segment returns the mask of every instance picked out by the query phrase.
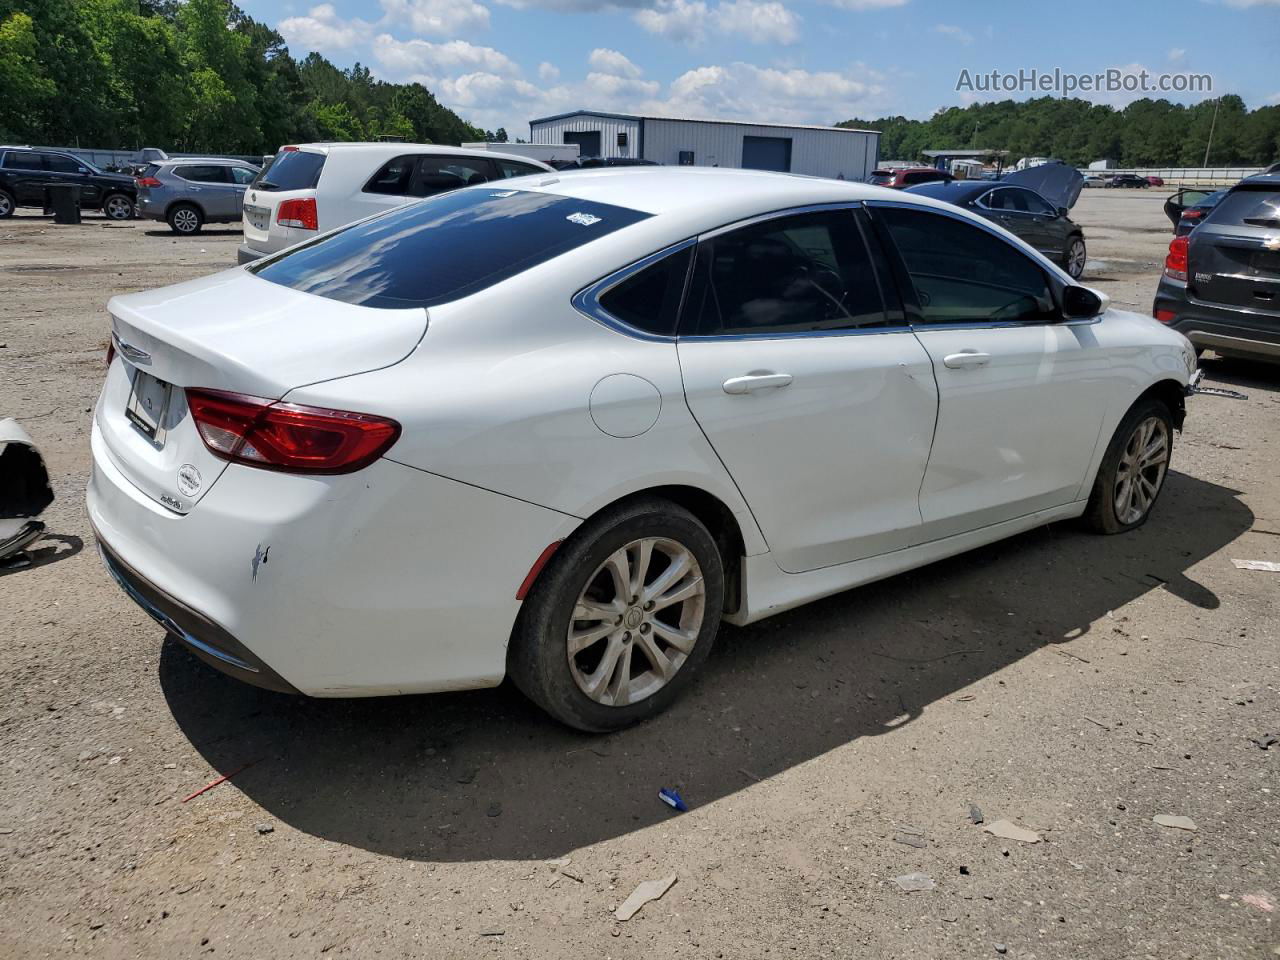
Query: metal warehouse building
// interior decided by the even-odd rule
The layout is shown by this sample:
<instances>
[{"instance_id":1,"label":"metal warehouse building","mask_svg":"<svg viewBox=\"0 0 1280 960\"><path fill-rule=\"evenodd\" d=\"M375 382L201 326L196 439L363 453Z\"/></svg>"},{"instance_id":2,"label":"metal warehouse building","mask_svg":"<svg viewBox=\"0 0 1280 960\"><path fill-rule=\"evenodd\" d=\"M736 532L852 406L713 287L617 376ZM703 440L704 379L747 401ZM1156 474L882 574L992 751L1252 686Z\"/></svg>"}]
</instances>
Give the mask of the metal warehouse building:
<instances>
[{"instance_id":1,"label":"metal warehouse building","mask_svg":"<svg viewBox=\"0 0 1280 960\"><path fill-rule=\"evenodd\" d=\"M530 121L532 144L579 144L580 155L653 160L662 164L730 167L769 170L851 180L863 180L877 166L879 131L803 125L756 124L733 121L699 120L614 114L582 110Z\"/></svg>"}]
</instances>

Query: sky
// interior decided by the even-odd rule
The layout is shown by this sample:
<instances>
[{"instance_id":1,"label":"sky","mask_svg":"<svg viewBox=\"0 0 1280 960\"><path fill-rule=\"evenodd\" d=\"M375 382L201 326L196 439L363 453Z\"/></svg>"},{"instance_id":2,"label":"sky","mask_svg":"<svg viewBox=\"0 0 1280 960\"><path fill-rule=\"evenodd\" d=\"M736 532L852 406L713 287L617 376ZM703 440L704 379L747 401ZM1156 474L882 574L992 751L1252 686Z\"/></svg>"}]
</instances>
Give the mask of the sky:
<instances>
[{"instance_id":1,"label":"sky","mask_svg":"<svg viewBox=\"0 0 1280 960\"><path fill-rule=\"evenodd\" d=\"M1115 68L1134 73L1208 73L1214 92L1166 95L1171 100L1191 102L1225 93L1239 94L1250 108L1280 102L1280 0L1167 0L1163 2L916 0L327 0L239 0L244 11L279 30L298 59L314 49L344 69L358 61L389 82L420 81L443 103L477 126L528 139L530 119L580 109L673 116L819 124L899 114L923 120L940 108L986 99L1024 98L1033 94L989 94L956 88L960 75L1031 69L1089 74ZM1119 106L1143 94L1098 92L1082 97Z\"/></svg>"}]
</instances>

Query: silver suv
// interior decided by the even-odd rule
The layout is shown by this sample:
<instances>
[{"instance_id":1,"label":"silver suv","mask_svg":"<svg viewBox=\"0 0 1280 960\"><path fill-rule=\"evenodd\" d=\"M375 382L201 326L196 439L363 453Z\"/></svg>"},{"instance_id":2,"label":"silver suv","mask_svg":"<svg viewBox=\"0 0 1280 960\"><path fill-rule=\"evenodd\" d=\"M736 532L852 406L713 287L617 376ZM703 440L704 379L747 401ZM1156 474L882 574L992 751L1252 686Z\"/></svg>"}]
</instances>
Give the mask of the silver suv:
<instances>
[{"instance_id":1,"label":"silver suv","mask_svg":"<svg viewBox=\"0 0 1280 960\"><path fill-rule=\"evenodd\" d=\"M189 235L198 233L205 223L236 222L240 220L245 189L259 172L259 168L243 161L220 158L176 158L148 165L137 181L137 212L141 217L167 222L175 233Z\"/></svg>"}]
</instances>

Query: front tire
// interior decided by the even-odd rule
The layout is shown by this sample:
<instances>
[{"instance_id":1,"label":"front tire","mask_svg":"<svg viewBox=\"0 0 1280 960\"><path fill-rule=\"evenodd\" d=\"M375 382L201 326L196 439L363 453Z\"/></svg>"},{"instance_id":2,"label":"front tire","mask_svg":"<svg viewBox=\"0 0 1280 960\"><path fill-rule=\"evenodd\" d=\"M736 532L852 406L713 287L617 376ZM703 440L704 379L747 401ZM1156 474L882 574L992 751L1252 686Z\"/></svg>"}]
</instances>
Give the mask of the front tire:
<instances>
[{"instance_id":1,"label":"front tire","mask_svg":"<svg viewBox=\"0 0 1280 960\"><path fill-rule=\"evenodd\" d=\"M112 220L119 221L131 220L134 216L134 201L127 196L119 193L109 195L103 199L102 210L105 216Z\"/></svg>"},{"instance_id":2,"label":"front tire","mask_svg":"<svg viewBox=\"0 0 1280 960\"><path fill-rule=\"evenodd\" d=\"M1068 239L1063 255L1063 263L1065 271L1075 280L1079 280L1084 272L1087 260L1087 250L1083 238L1079 236L1073 236Z\"/></svg>"},{"instance_id":3,"label":"front tire","mask_svg":"<svg viewBox=\"0 0 1280 960\"><path fill-rule=\"evenodd\" d=\"M1116 534L1136 528L1146 522L1164 483L1172 453L1173 423L1168 406L1149 396L1134 405L1119 425L1103 457L1083 520L1090 529L1103 534Z\"/></svg>"},{"instance_id":4,"label":"front tire","mask_svg":"<svg viewBox=\"0 0 1280 960\"><path fill-rule=\"evenodd\" d=\"M659 498L642 498L616 507L587 522L557 550L526 600L515 627L508 657L508 672L518 688L556 719L581 731L604 732L625 728L661 712L679 696L711 651L723 609L724 586L722 557L712 536L697 518L680 506Z\"/></svg>"},{"instance_id":5,"label":"front tire","mask_svg":"<svg viewBox=\"0 0 1280 960\"><path fill-rule=\"evenodd\" d=\"M166 219L173 232L180 235L189 236L199 233L203 225L203 218L199 210L193 205L184 203L175 205L168 211Z\"/></svg>"}]
</instances>

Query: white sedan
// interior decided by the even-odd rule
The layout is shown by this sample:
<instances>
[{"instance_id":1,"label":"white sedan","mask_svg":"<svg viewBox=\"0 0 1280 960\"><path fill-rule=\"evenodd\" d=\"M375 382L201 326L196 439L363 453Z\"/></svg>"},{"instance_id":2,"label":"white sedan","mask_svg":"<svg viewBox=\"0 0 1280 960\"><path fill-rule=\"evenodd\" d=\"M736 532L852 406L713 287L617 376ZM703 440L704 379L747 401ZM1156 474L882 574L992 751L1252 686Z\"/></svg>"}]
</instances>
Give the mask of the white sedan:
<instances>
[{"instance_id":1,"label":"white sedan","mask_svg":"<svg viewBox=\"0 0 1280 960\"><path fill-rule=\"evenodd\" d=\"M265 687L331 698L482 688L510 678L553 716L585 731L622 728L668 706L708 657L721 620L739 625L1051 522L1080 516L1098 532L1117 533L1144 523L1162 487L1196 357L1185 339L1148 317L1114 309L1008 232L944 203L871 186L743 170L655 168L527 177L446 194L334 231L250 266L110 302L113 354L94 419L88 507L107 567L127 592L194 653L225 672Z\"/></svg>"}]
</instances>

